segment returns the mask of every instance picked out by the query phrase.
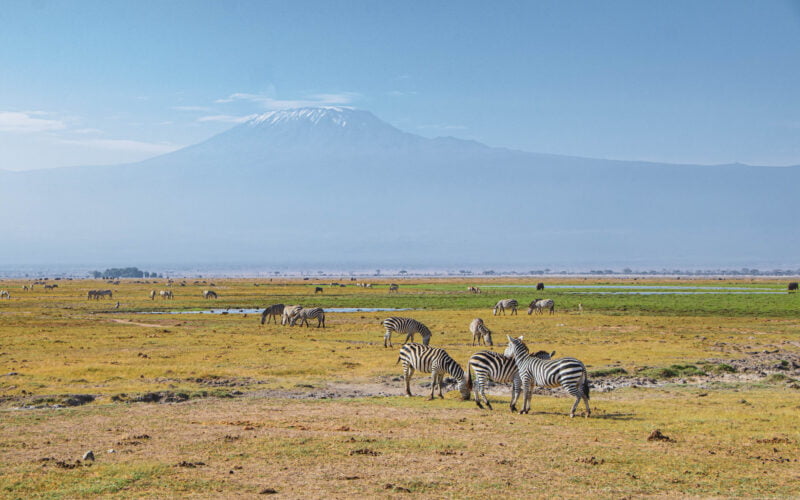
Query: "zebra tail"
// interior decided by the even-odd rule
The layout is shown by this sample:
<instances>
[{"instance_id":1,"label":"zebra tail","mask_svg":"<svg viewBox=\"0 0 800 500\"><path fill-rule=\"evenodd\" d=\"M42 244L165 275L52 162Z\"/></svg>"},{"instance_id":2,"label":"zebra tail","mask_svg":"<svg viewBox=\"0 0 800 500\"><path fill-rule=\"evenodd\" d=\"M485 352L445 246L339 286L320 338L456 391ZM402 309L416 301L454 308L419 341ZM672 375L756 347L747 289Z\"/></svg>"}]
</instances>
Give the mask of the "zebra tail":
<instances>
[{"instance_id":1,"label":"zebra tail","mask_svg":"<svg viewBox=\"0 0 800 500\"><path fill-rule=\"evenodd\" d=\"M469 391L472 391L473 385L472 373L472 369L471 369L468 364L467 369L467 387Z\"/></svg>"},{"instance_id":2,"label":"zebra tail","mask_svg":"<svg viewBox=\"0 0 800 500\"><path fill-rule=\"evenodd\" d=\"M588 401L590 398L590 386L588 378L588 376L584 373L583 381L582 385L583 391Z\"/></svg>"}]
</instances>

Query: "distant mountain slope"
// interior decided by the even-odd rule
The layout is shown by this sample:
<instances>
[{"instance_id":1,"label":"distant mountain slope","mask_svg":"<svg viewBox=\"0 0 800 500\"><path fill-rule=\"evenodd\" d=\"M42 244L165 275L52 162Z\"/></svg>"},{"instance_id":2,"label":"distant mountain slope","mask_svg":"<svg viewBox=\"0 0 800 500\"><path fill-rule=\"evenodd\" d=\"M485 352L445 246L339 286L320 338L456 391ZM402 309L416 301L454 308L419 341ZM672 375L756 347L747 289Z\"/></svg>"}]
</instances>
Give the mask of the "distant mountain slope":
<instances>
[{"instance_id":1,"label":"distant mountain slope","mask_svg":"<svg viewBox=\"0 0 800 500\"><path fill-rule=\"evenodd\" d=\"M452 138L429 139L400 131L368 112L345 108L308 108L266 113L199 144L136 164L0 173L0 232L7 244L0 246L0 259L15 263L92 262L126 263L169 262L252 262L284 264L374 263L378 265L512 265L532 268L620 263L655 265L798 265L797 188L800 184L800 167L699 166L589 159L512 151Z\"/></svg>"}]
</instances>

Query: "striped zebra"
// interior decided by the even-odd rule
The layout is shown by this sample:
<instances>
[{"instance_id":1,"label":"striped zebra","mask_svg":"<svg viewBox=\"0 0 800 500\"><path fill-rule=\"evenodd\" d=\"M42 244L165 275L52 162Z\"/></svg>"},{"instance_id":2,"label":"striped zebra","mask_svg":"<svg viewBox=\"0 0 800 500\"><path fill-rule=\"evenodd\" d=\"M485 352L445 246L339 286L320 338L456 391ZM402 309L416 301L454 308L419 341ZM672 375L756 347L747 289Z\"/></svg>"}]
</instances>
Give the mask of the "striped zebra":
<instances>
[{"instance_id":1,"label":"striped zebra","mask_svg":"<svg viewBox=\"0 0 800 500\"><path fill-rule=\"evenodd\" d=\"M281 315L281 325L285 325L289 324L298 311L302 309L302 306L298 305L294 305L290 306L285 306Z\"/></svg>"},{"instance_id":2,"label":"striped zebra","mask_svg":"<svg viewBox=\"0 0 800 500\"><path fill-rule=\"evenodd\" d=\"M153 299L154 301L156 294L157 296L157 291L152 289L149 295L152 301Z\"/></svg>"},{"instance_id":3,"label":"striped zebra","mask_svg":"<svg viewBox=\"0 0 800 500\"><path fill-rule=\"evenodd\" d=\"M469 327L470 331L473 335L472 345L481 345L481 341L487 345L493 346L493 343L490 331L481 318L474 318Z\"/></svg>"},{"instance_id":4,"label":"striped zebra","mask_svg":"<svg viewBox=\"0 0 800 500\"><path fill-rule=\"evenodd\" d=\"M390 284L389 288L389 292L398 292L399 288L400 287L396 284Z\"/></svg>"},{"instance_id":5,"label":"striped zebra","mask_svg":"<svg viewBox=\"0 0 800 500\"><path fill-rule=\"evenodd\" d=\"M174 295L172 291L170 290L161 290L163 291L159 291L159 294L162 299L173 299Z\"/></svg>"},{"instance_id":6,"label":"striped zebra","mask_svg":"<svg viewBox=\"0 0 800 500\"><path fill-rule=\"evenodd\" d=\"M508 337L509 343L504 356L513 357L521 378L524 397L523 409L519 413L529 413L530 408L531 386L535 385L541 387L562 387L571 395L576 398L570 412L570 418L574 417L575 411L580 401L583 400L587 411L586 418L592 414L589 405L589 382L585 366L582 362L574 358L561 358L553 360L545 360L529 355L521 336L517 338Z\"/></svg>"},{"instance_id":7,"label":"striped zebra","mask_svg":"<svg viewBox=\"0 0 800 500\"><path fill-rule=\"evenodd\" d=\"M218 297L216 292L211 290L204 290L202 293L204 299L209 299L214 298L212 299L217 299Z\"/></svg>"},{"instance_id":8,"label":"striped zebra","mask_svg":"<svg viewBox=\"0 0 800 500\"><path fill-rule=\"evenodd\" d=\"M447 374L456 379L461 396L463 400L468 400L470 396L470 390L467 379L463 370L457 362L453 360L445 350L438 348L416 343L411 343L401 346L398 363L402 361L407 397L412 396L410 389L410 380L415 370L432 374L431 394L428 400L433 400L436 387L439 386L439 397L444 398L442 389L443 385L444 375Z\"/></svg>"},{"instance_id":9,"label":"striped zebra","mask_svg":"<svg viewBox=\"0 0 800 500\"><path fill-rule=\"evenodd\" d=\"M94 299L98 299L104 297L113 298L113 294L112 290L94 290Z\"/></svg>"},{"instance_id":10,"label":"striped zebra","mask_svg":"<svg viewBox=\"0 0 800 500\"><path fill-rule=\"evenodd\" d=\"M269 318L273 320L277 325L277 317L283 314L284 310L284 304L273 304L265 308L261 315L261 319L260 323L262 326L265 322L269 322Z\"/></svg>"},{"instance_id":11,"label":"striped zebra","mask_svg":"<svg viewBox=\"0 0 800 500\"><path fill-rule=\"evenodd\" d=\"M300 325L310 326L308 320L311 319L317 319L318 323L317 327L325 328L325 314L323 309L319 307L312 308L300 308L297 312L291 319L290 326L294 326L300 319Z\"/></svg>"},{"instance_id":12,"label":"striped zebra","mask_svg":"<svg viewBox=\"0 0 800 500\"><path fill-rule=\"evenodd\" d=\"M511 309L511 314L516 316L517 312L518 302L514 299L503 299L496 303L493 309L493 315L498 315L499 312L505 315L505 309Z\"/></svg>"},{"instance_id":13,"label":"striped zebra","mask_svg":"<svg viewBox=\"0 0 800 500\"><path fill-rule=\"evenodd\" d=\"M404 343L413 342L415 333L419 333L422 337L422 343L427 346L431 337L431 333L427 326L420 322L411 318L395 317L391 317L381 321L385 329L384 342L384 347L393 347L391 340L391 335L393 331L399 334L404 333L407 335L406 339Z\"/></svg>"},{"instance_id":14,"label":"striped zebra","mask_svg":"<svg viewBox=\"0 0 800 500\"><path fill-rule=\"evenodd\" d=\"M518 399L521 387L521 380L514 360L493 351L481 351L472 355L468 362L468 385L474 388L476 405L482 409L481 398L489 409L494 410L485 394L485 389L489 380L499 383L512 383L512 397L510 405L511 412L517 412L516 403ZM542 359L550 359L556 352L539 351L533 355ZM474 371L475 377L471 376Z\"/></svg>"},{"instance_id":15,"label":"striped zebra","mask_svg":"<svg viewBox=\"0 0 800 500\"><path fill-rule=\"evenodd\" d=\"M534 311L541 315L545 309L548 309L551 315L554 314L554 301L551 299L534 299L529 305L528 311L527 312L529 316Z\"/></svg>"}]
</instances>

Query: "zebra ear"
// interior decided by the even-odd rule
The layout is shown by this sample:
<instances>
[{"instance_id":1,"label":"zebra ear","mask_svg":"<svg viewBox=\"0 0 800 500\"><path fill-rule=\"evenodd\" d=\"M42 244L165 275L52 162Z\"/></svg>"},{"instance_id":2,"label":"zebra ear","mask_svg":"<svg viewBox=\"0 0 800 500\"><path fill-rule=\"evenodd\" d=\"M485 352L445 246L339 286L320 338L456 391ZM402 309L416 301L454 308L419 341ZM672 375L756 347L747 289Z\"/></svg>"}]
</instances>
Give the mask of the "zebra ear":
<instances>
[{"instance_id":1,"label":"zebra ear","mask_svg":"<svg viewBox=\"0 0 800 500\"><path fill-rule=\"evenodd\" d=\"M511 338L508 334L507 337L508 340L510 344L512 340L512 336Z\"/></svg>"},{"instance_id":2,"label":"zebra ear","mask_svg":"<svg viewBox=\"0 0 800 500\"><path fill-rule=\"evenodd\" d=\"M518 338L518 340L523 340L523 335L520 335Z\"/></svg>"}]
</instances>

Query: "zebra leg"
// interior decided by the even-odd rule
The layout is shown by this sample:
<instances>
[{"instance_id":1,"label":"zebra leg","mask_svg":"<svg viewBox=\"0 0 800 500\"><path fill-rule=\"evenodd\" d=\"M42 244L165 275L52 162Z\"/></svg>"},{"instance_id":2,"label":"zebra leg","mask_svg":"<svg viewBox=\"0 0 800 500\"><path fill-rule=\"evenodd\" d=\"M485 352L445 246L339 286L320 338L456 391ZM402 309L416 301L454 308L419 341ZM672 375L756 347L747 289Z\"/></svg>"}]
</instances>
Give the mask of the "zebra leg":
<instances>
[{"instance_id":1,"label":"zebra leg","mask_svg":"<svg viewBox=\"0 0 800 500\"><path fill-rule=\"evenodd\" d=\"M430 340L430 336L424 336L422 340L423 345L427 346L428 345L429 345Z\"/></svg>"},{"instance_id":2,"label":"zebra leg","mask_svg":"<svg viewBox=\"0 0 800 500\"><path fill-rule=\"evenodd\" d=\"M571 409L570 414L570 418L574 418L574 414L577 407L582 398L579 396L578 396L575 401Z\"/></svg>"},{"instance_id":3,"label":"zebra leg","mask_svg":"<svg viewBox=\"0 0 800 500\"><path fill-rule=\"evenodd\" d=\"M409 343L409 338L412 343L413 343L414 337L414 332L410 332L412 333L408 333L404 343L405 344Z\"/></svg>"},{"instance_id":4,"label":"zebra leg","mask_svg":"<svg viewBox=\"0 0 800 500\"><path fill-rule=\"evenodd\" d=\"M413 376L414 369L410 366L404 364L404 375L406 387L406 397L411 397L412 395L410 388L410 381L412 374Z\"/></svg>"},{"instance_id":5,"label":"zebra leg","mask_svg":"<svg viewBox=\"0 0 800 500\"><path fill-rule=\"evenodd\" d=\"M530 410L530 402L532 394L532 384L529 382L523 384L523 408L520 412L520 414L528 414Z\"/></svg>"},{"instance_id":6,"label":"zebra leg","mask_svg":"<svg viewBox=\"0 0 800 500\"><path fill-rule=\"evenodd\" d=\"M384 336L384 346L385 348L389 347L393 347L392 343L391 342L391 330L387 329Z\"/></svg>"},{"instance_id":7,"label":"zebra leg","mask_svg":"<svg viewBox=\"0 0 800 500\"><path fill-rule=\"evenodd\" d=\"M439 374L439 397L444 400L443 391L443 386L444 372L443 372Z\"/></svg>"},{"instance_id":8,"label":"zebra leg","mask_svg":"<svg viewBox=\"0 0 800 500\"><path fill-rule=\"evenodd\" d=\"M428 399L429 401L434 399L435 390L437 382L437 373L435 370L432 374L431 391L430 397Z\"/></svg>"},{"instance_id":9,"label":"zebra leg","mask_svg":"<svg viewBox=\"0 0 800 500\"><path fill-rule=\"evenodd\" d=\"M483 409L483 406L480 401L481 397L482 389L482 382L477 374L475 384L473 388L475 396L475 401L477 405L480 409Z\"/></svg>"},{"instance_id":10,"label":"zebra leg","mask_svg":"<svg viewBox=\"0 0 800 500\"><path fill-rule=\"evenodd\" d=\"M518 400L520 393L520 383L517 379L512 382L512 398L510 404L510 409L512 413L517 412L516 404Z\"/></svg>"}]
</instances>

